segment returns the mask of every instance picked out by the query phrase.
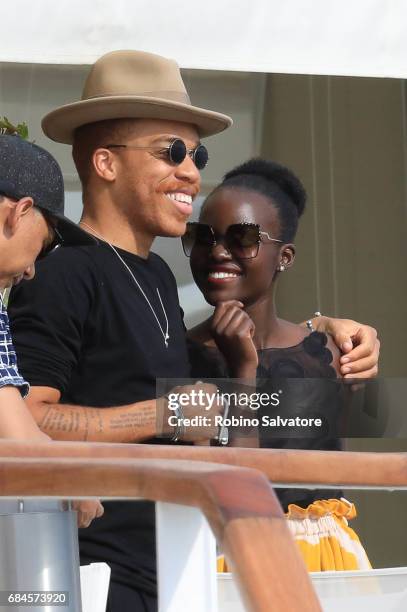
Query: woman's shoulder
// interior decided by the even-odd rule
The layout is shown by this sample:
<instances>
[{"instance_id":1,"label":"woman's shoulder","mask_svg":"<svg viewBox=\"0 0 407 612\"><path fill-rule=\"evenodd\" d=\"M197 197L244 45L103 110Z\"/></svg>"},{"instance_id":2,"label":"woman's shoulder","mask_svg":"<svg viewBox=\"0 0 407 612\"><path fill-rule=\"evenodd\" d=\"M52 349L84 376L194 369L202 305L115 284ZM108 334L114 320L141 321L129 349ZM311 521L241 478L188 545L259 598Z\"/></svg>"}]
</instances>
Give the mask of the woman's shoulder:
<instances>
[{"instance_id":1,"label":"woman's shoulder","mask_svg":"<svg viewBox=\"0 0 407 612\"><path fill-rule=\"evenodd\" d=\"M330 365L339 376L340 369L339 362L340 356L340 352L332 337L323 332L315 331L311 331L303 325L293 323L288 321L279 320L284 337L294 339L287 348L287 350L294 350L303 351L323 364Z\"/></svg>"},{"instance_id":2,"label":"woman's shoulder","mask_svg":"<svg viewBox=\"0 0 407 612\"><path fill-rule=\"evenodd\" d=\"M294 347L300 345L305 338L309 335L309 330L301 325L279 318L278 323L273 332L273 336L269 339L270 343L270 346L276 349L282 349Z\"/></svg>"},{"instance_id":3,"label":"woman's shoulder","mask_svg":"<svg viewBox=\"0 0 407 612\"><path fill-rule=\"evenodd\" d=\"M317 363L322 368L324 373L330 376L339 376L339 361L340 353L332 338L325 333L317 331L308 332L301 344L303 350L306 355L311 357L315 363Z\"/></svg>"},{"instance_id":4,"label":"woman's shoulder","mask_svg":"<svg viewBox=\"0 0 407 612\"><path fill-rule=\"evenodd\" d=\"M339 371L339 352L332 339L325 334L317 331L312 332L301 326L296 326L294 335L290 334L290 343L286 340L282 346L280 341L279 346L274 345L267 349L259 350L260 371L264 374L285 378L315 378L328 378L335 378Z\"/></svg>"}]
</instances>

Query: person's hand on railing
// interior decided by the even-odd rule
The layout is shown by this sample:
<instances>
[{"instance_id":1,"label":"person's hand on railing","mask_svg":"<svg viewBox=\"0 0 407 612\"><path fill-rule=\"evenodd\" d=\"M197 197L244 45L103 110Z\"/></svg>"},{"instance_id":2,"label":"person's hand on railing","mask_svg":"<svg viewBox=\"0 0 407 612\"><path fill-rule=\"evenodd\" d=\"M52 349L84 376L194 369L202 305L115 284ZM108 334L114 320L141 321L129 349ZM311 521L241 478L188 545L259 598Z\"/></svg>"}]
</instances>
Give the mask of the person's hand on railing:
<instances>
[{"instance_id":1,"label":"person's hand on railing","mask_svg":"<svg viewBox=\"0 0 407 612\"><path fill-rule=\"evenodd\" d=\"M76 500L72 502L72 509L77 511L77 522L79 528L85 528L89 526L93 520L101 517L104 513L104 509L102 504L97 500Z\"/></svg>"},{"instance_id":2,"label":"person's hand on railing","mask_svg":"<svg viewBox=\"0 0 407 612\"><path fill-rule=\"evenodd\" d=\"M223 403L216 386L212 384L198 382L194 385L176 386L163 397L157 400L157 415L159 435L169 438L173 442L183 441L188 442L202 442L217 439L221 425L219 421L224 410Z\"/></svg>"}]
</instances>

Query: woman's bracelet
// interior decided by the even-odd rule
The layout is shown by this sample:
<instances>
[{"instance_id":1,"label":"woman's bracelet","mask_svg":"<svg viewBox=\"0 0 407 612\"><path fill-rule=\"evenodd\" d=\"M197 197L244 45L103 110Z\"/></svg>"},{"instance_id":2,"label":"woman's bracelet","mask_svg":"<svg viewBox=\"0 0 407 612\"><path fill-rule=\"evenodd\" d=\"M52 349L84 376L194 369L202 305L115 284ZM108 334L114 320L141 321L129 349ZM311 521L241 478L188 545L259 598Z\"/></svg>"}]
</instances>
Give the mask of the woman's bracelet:
<instances>
[{"instance_id":1,"label":"woman's bracelet","mask_svg":"<svg viewBox=\"0 0 407 612\"><path fill-rule=\"evenodd\" d=\"M306 325L308 329L312 332L316 331L313 325L312 319L310 319L306 321ZM322 315L320 311L315 311L313 317L314 318L323 316Z\"/></svg>"}]
</instances>

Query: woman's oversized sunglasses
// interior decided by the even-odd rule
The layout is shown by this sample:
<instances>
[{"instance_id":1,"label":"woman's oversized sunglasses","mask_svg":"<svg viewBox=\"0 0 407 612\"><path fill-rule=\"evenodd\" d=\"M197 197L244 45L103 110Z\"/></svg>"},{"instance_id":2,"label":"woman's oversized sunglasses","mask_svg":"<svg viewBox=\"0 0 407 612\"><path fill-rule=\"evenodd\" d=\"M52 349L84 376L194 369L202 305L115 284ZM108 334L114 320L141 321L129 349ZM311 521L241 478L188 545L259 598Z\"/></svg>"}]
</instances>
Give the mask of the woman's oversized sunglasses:
<instances>
[{"instance_id":1,"label":"woman's oversized sunglasses","mask_svg":"<svg viewBox=\"0 0 407 612\"><path fill-rule=\"evenodd\" d=\"M217 234L213 227L202 223L188 222L185 234L181 237L184 253L189 258L194 248L210 250L217 244L222 241L226 249L235 257L239 259L250 259L256 257L259 251L260 242L264 242L264 238L271 242L281 243L284 241L270 237L268 233L260 230L260 225L252 223L241 223L230 225L227 229L224 235Z\"/></svg>"},{"instance_id":2,"label":"woman's oversized sunglasses","mask_svg":"<svg viewBox=\"0 0 407 612\"><path fill-rule=\"evenodd\" d=\"M103 148L111 149L114 148L124 148L132 150L144 150L155 151L153 150L164 152L169 162L175 165L180 165L186 158L187 154L190 156L198 170L202 170L207 164L209 158L207 149L204 145L200 144L194 149L187 149L186 145L182 139L173 139L167 147L157 146L143 146L120 144L110 144Z\"/></svg>"}]
</instances>

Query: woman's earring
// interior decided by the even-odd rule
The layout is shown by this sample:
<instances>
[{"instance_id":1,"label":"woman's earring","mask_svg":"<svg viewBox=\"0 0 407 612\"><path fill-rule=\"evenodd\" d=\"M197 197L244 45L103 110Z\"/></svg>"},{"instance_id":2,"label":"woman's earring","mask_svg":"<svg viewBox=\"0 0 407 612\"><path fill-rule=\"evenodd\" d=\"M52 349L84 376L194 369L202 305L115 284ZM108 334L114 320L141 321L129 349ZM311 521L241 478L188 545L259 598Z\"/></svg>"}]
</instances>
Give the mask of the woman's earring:
<instances>
[{"instance_id":1,"label":"woman's earring","mask_svg":"<svg viewBox=\"0 0 407 612\"><path fill-rule=\"evenodd\" d=\"M286 268L285 268L284 264L281 263L279 266L278 270L281 272L285 271Z\"/></svg>"}]
</instances>

